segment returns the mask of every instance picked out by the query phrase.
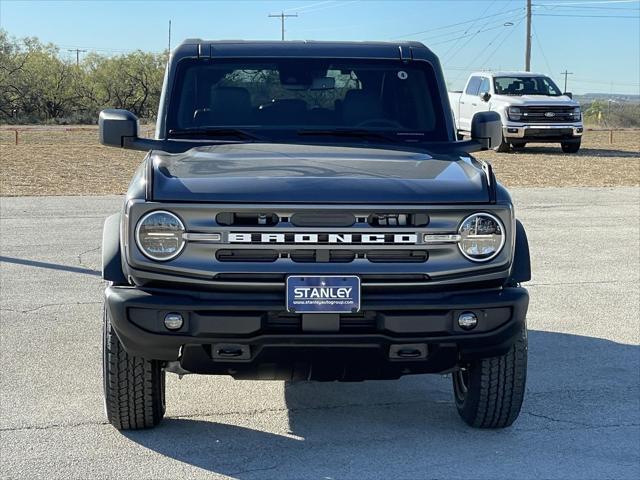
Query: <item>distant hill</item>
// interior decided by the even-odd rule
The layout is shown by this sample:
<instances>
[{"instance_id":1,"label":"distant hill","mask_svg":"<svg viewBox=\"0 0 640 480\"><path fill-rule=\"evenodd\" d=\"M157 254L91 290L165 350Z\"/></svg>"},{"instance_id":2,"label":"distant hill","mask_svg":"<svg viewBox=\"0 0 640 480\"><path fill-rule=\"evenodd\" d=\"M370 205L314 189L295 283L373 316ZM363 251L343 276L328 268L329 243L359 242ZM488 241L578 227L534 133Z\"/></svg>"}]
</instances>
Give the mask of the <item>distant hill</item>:
<instances>
[{"instance_id":1,"label":"distant hill","mask_svg":"<svg viewBox=\"0 0 640 480\"><path fill-rule=\"evenodd\" d=\"M582 104L589 103L596 101L606 102L610 100L621 103L625 103L640 104L640 95L628 94L614 93L610 94L606 93L587 93L582 95L574 95L574 97L578 102Z\"/></svg>"}]
</instances>

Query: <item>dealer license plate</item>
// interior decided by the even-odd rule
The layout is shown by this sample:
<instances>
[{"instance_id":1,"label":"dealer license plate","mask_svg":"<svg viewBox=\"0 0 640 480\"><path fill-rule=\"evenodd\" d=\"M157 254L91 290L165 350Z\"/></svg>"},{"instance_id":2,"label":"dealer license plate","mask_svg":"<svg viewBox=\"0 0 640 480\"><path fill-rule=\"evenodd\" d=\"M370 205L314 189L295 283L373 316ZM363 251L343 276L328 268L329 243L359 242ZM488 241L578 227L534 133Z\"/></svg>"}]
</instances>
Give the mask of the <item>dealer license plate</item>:
<instances>
[{"instance_id":1,"label":"dealer license plate","mask_svg":"<svg viewBox=\"0 0 640 480\"><path fill-rule=\"evenodd\" d=\"M286 290L286 307L288 312L305 313L348 313L360 311L360 279L356 276L288 276Z\"/></svg>"}]
</instances>

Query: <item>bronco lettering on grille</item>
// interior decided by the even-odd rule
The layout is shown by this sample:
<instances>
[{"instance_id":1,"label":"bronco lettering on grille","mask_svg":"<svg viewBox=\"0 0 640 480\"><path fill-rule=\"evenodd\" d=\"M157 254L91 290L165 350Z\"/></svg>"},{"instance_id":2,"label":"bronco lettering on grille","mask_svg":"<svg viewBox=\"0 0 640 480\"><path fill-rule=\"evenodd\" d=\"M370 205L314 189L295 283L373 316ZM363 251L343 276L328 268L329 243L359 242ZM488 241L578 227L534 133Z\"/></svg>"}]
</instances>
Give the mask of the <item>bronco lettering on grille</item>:
<instances>
[{"instance_id":1,"label":"bronco lettering on grille","mask_svg":"<svg viewBox=\"0 0 640 480\"><path fill-rule=\"evenodd\" d=\"M355 234L349 233L271 233L229 232L228 237L229 243L243 243L266 244L280 243L281 244L416 244L419 236L415 233L392 234L380 233Z\"/></svg>"}]
</instances>

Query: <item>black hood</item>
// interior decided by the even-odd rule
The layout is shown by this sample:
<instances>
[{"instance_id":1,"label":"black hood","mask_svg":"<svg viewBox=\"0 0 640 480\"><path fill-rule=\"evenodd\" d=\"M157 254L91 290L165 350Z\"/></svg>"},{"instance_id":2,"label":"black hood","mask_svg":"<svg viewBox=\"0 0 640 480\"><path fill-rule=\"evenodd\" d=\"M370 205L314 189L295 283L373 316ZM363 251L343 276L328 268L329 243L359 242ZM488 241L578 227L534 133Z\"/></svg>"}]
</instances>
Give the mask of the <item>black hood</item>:
<instances>
[{"instance_id":1,"label":"black hood","mask_svg":"<svg viewBox=\"0 0 640 480\"><path fill-rule=\"evenodd\" d=\"M448 155L438 155L388 149L288 144L239 143L195 148L180 154L153 153L150 159L153 163L152 197L155 201L243 203L325 203L356 204L487 203L489 199L486 177L480 165L473 158Z\"/></svg>"}]
</instances>

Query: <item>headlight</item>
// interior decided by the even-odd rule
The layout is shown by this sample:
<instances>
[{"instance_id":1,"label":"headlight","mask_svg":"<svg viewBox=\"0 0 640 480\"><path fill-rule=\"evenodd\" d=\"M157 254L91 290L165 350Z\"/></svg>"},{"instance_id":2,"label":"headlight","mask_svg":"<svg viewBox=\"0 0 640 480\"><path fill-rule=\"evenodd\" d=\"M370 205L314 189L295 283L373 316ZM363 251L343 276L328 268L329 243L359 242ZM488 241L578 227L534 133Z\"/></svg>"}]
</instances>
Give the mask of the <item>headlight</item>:
<instances>
[{"instance_id":1,"label":"headlight","mask_svg":"<svg viewBox=\"0 0 640 480\"><path fill-rule=\"evenodd\" d=\"M144 255L154 260L161 261L169 260L177 256L182 250L185 244L183 236L185 229L181 220L175 215L167 211L154 211L141 218L136 227L135 237L137 245Z\"/></svg>"},{"instance_id":2,"label":"headlight","mask_svg":"<svg viewBox=\"0 0 640 480\"><path fill-rule=\"evenodd\" d=\"M575 107L572 112L573 119L576 120L580 120L581 118L581 108L579 107Z\"/></svg>"},{"instance_id":3,"label":"headlight","mask_svg":"<svg viewBox=\"0 0 640 480\"><path fill-rule=\"evenodd\" d=\"M502 249L505 243L505 233L504 228L500 220L495 216L485 213L476 213L466 218L461 224L458 231L460 238L458 245L461 252L467 259L477 262L484 262L492 259L498 255Z\"/></svg>"},{"instance_id":4,"label":"headlight","mask_svg":"<svg viewBox=\"0 0 640 480\"><path fill-rule=\"evenodd\" d=\"M522 114L522 110L518 107L509 107L508 110L508 115L510 120L517 121L521 120Z\"/></svg>"}]
</instances>

